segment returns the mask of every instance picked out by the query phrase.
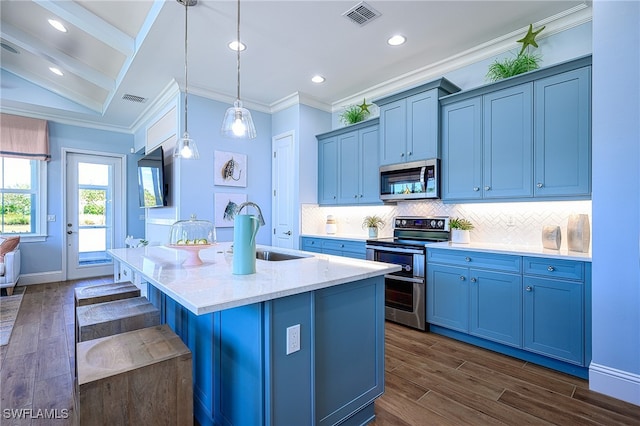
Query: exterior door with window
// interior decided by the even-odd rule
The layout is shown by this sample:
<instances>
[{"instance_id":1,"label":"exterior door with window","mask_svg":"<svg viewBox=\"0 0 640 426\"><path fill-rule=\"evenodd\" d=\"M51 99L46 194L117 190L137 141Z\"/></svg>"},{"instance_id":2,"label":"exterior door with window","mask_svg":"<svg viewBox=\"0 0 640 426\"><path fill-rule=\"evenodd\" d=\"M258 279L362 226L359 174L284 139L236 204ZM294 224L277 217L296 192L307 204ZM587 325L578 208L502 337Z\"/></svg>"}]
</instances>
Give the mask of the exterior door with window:
<instances>
[{"instance_id":1,"label":"exterior door with window","mask_svg":"<svg viewBox=\"0 0 640 426\"><path fill-rule=\"evenodd\" d=\"M115 242L123 239L123 202L124 198L122 169L122 158L91 154L67 153L66 188L66 220L65 224L67 255L67 279L78 279L113 274L113 264L107 250L115 247Z\"/></svg>"}]
</instances>

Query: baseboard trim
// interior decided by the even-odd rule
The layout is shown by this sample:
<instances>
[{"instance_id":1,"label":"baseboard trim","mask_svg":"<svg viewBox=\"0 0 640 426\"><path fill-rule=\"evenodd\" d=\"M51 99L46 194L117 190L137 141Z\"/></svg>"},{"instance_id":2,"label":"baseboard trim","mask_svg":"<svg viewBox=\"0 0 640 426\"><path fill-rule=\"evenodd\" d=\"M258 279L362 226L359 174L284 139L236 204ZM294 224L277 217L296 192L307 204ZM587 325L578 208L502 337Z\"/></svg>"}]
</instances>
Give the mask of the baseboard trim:
<instances>
[{"instance_id":1,"label":"baseboard trim","mask_svg":"<svg viewBox=\"0 0 640 426\"><path fill-rule=\"evenodd\" d=\"M48 272L25 274L21 274L20 278L17 285L21 286L26 285L31 285L63 281L63 271L48 271Z\"/></svg>"},{"instance_id":2,"label":"baseboard trim","mask_svg":"<svg viewBox=\"0 0 640 426\"><path fill-rule=\"evenodd\" d=\"M589 386L590 390L610 396L640 406L640 375L616 369L603 365L592 362L589 367Z\"/></svg>"}]
</instances>

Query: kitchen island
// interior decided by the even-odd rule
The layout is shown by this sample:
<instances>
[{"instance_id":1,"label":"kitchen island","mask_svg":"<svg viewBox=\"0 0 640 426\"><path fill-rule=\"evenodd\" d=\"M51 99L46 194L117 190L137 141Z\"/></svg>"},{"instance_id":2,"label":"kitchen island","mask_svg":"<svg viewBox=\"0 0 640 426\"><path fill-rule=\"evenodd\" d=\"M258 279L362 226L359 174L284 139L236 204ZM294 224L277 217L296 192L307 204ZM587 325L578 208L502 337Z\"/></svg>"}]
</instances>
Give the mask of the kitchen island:
<instances>
[{"instance_id":1,"label":"kitchen island","mask_svg":"<svg viewBox=\"0 0 640 426\"><path fill-rule=\"evenodd\" d=\"M192 352L194 375L194 414L200 425L298 425L365 424L374 417L373 403L384 391L384 275L399 270L399 266L329 255L266 247L257 248L299 257L293 260L273 261L257 260L256 274L233 276L230 243L222 243L199 251L203 264L198 266L182 266L186 252L166 247L151 247L109 250L115 261L124 264L148 283L147 296L161 311L161 317L182 339ZM296 337L299 341L299 351L295 347Z\"/></svg>"}]
</instances>

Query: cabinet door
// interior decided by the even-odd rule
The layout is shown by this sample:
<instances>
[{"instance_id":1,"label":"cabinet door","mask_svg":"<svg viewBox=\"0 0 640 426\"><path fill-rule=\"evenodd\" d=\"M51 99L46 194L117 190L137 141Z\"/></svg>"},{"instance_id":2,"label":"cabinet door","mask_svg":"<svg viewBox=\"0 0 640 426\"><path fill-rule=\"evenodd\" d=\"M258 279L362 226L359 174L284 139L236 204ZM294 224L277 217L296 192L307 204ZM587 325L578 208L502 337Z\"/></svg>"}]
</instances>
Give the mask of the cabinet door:
<instances>
[{"instance_id":1,"label":"cabinet door","mask_svg":"<svg viewBox=\"0 0 640 426\"><path fill-rule=\"evenodd\" d=\"M533 139L532 82L488 94L483 97L483 189L483 198L531 197L533 193Z\"/></svg>"},{"instance_id":2,"label":"cabinet door","mask_svg":"<svg viewBox=\"0 0 640 426\"><path fill-rule=\"evenodd\" d=\"M584 321L583 282L556 280L535 277L525 276L523 284L524 312L524 348L528 350L584 366Z\"/></svg>"},{"instance_id":3,"label":"cabinet door","mask_svg":"<svg viewBox=\"0 0 640 426\"><path fill-rule=\"evenodd\" d=\"M359 198L359 181L360 177L359 168L359 150L358 131L354 131L338 136L338 160L339 164L338 173L338 204L353 204L358 202Z\"/></svg>"},{"instance_id":4,"label":"cabinet door","mask_svg":"<svg viewBox=\"0 0 640 426\"><path fill-rule=\"evenodd\" d=\"M439 158L438 141L438 89L434 89L426 92L417 94L406 99L407 117L406 123L407 127L407 132L406 155L407 161L414 161L432 158Z\"/></svg>"},{"instance_id":5,"label":"cabinet door","mask_svg":"<svg viewBox=\"0 0 640 426\"><path fill-rule=\"evenodd\" d=\"M318 175L318 204L337 204L338 166L338 146L337 137L330 138L318 141L319 150Z\"/></svg>"},{"instance_id":6,"label":"cabinet door","mask_svg":"<svg viewBox=\"0 0 640 426\"><path fill-rule=\"evenodd\" d=\"M481 187L482 183L482 123L481 98L477 97L444 106L442 112L443 127L442 142L442 158L443 200L468 199L478 199L482 197Z\"/></svg>"},{"instance_id":7,"label":"cabinet door","mask_svg":"<svg viewBox=\"0 0 640 426\"><path fill-rule=\"evenodd\" d=\"M521 287L522 279L520 275L501 273L489 271L470 269L470 319L469 330L470 334L512 346L521 347L522 343L522 304Z\"/></svg>"},{"instance_id":8,"label":"cabinet door","mask_svg":"<svg viewBox=\"0 0 640 426\"><path fill-rule=\"evenodd\" d=\"M427 322L460 331L468 333L469 303L468 276L468 268L454 267L446 265L434 265L428 264L427 295Z\"/></svg>"},{"instance_id":9,"label":"cabinet door","mask_svg":"<svg viewBox=\"0 0 640 426\"><path fill-rule=\"evenodd\" d=\"M384 165L400 163L406 161L406 100L403 99L384 105L380 107L380 165Z\"/></svg>"},{"instance_id":10,"label":"cabinet door","mask_svg":"<svg viewBox=\"0 0 640 426\"><path fill-rule=\"evenodd\" d=\"M379 141L378 126L374 126L370 128L359 130L359 145L360 153L359 157L360 163L360 182L359 203L381 203L380 196L379 159L378 152Z\"/></svg>"},{"instance_id":11,"label":"cabinet door","mask_svg":"<svg viewBox=\"0 0 640 426\"><path fill-rule=\"evenodd\" d=\"M535 82L535 196L589 196L591 192L591 119L590 66L546 78Z\"/></svg>"}]
</instances>

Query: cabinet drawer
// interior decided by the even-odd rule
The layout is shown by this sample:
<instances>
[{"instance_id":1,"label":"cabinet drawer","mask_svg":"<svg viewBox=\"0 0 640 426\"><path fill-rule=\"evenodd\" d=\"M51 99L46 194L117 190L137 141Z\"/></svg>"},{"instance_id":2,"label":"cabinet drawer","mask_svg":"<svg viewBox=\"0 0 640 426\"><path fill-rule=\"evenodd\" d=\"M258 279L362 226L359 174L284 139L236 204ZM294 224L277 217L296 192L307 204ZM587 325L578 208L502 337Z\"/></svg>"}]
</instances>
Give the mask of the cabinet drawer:
<instances>
[{"instance_id":1,"label":"cabinet drawer","mask_svg":"<svg viewBox=\"0 0 640 426\"><path fill-rule=\"evenodd\" d=\"M528 275L538 275L547 277L564 278L562 279L584 280L584 263L579 261L572 261L546 258L524 257L524 273Z\"/></svg>"},{"instance_id":2,"label":"cabinet drawer","mask_svg":"<svg viewBox=\"0 0 640 426\"><path fill-rule=\"evenodd\" d=\"M521 257L519 256L488 253L473 251L466 251L442 249L431 249L427 247L427 263L444 263L454 265L488 269L516 273L521 273Z\"/></svg>"},{"instance_id":3,"label":"cabinet drawer","mask_svg":"<svg viewBox=\"0 0 640 426\"><path fill-rule=\"evenodd\" d=\"M322 240L318 238L316 238L302 237L302 250L314 252L321 252L322 250Z\"/></svg>"},{"instance_id":4,"label":"cabinet drawer","mask_svg":"<svg viewBox=\"0 0 640 426\"><path fill-rule=\"evenodd\" d=\"M360 253L364 254L366 251L364 242L360 242L339 240L323 240L323 250L338 250L343 252L356 253Z\"/></svg>"}]
</instances>

